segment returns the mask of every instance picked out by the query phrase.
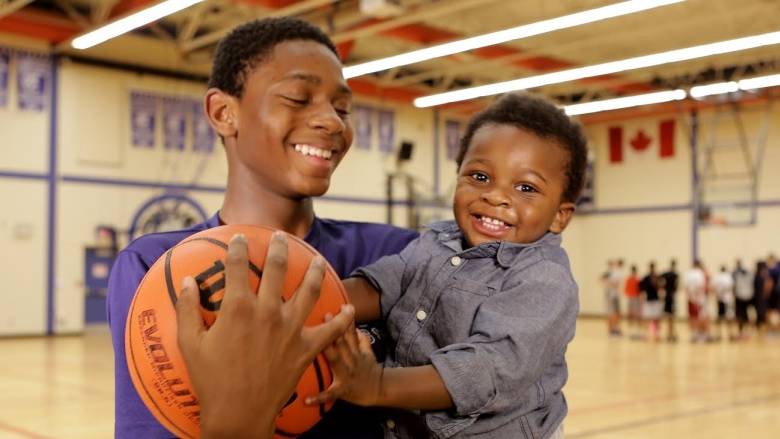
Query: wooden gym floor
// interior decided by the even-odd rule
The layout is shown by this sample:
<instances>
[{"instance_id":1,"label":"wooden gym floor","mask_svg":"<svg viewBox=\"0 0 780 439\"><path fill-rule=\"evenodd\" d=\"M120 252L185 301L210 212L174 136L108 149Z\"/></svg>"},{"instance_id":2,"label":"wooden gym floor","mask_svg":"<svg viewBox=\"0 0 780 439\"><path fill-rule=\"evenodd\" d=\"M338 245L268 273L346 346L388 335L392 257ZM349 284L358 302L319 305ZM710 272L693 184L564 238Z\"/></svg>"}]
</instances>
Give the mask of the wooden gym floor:
<instances>
[{"instance_id":1,"label":"wooden gym floor","mask_svg":"<svg viewBox=\"0 0 780 439\"><path fill-rule=\"evenodd\" d=\"M654 343L607 338L604 321L596 319L583 319L578 322L578 333L569 350L570 381L565 390L570 409L565 428L566 438L780 438L780 339L760 340L756 338L740 343L689 344L681 324L681 341L676 344ZM113 363L110 340L105 326L88 328L84 335L43 338L0 339L0 438L110 438L113 434Z\"/></svg>"}]
</instances>

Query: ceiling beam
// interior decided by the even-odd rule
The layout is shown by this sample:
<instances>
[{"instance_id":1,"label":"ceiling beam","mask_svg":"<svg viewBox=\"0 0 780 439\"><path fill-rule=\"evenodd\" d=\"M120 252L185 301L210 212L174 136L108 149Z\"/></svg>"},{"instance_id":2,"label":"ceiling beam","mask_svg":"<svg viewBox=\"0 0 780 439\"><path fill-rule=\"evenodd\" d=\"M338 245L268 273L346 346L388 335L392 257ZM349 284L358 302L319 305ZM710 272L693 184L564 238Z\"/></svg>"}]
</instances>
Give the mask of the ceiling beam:
<instances>
[{"instance_id":1,"label":"ceiling beam","mask_svg":"<svg viewBox=\"0 0 780 439\"><path fill-rule=\"evenodd\" d=\"M274 17L294 15L300 14L323 6L332 4L335 0L305 0L300 2L291 4L288 6L273 10L264 17ZM222 38L230 32L236 23L232 23L225 27L194 39L182 45L181 50L185 53L197 50L204 47L217 43ZM245 2L248 0L241 0Z\"/></svg>"},{"instance_id":2,"label":"ceiling beam","mask_svg":"<svg viewBox=\"0 0 780 439\"><path fill-rule=\"evenodd\" d=\"M469 9L487 3L494 2L497 0L451 0L446 2L438 2L416 8L414 11L404 14L396 18L383 21L374 21L367 25L361 26L357 28L336 33L331 35L331 39L337 44L348 41L373 35L401 27L410 24L433 19L440 16L457 12L465 9Z\"/></svg>"},{"instance_id":3,"label":"ceiling beam","mask_svg":"<svg viewBox=\"0 0 780 439\"><path fill-rule=\"evenodd\" d=\"M91 22L74 8L73 4L65 0L54 0L54 3L67 14L69 18L82 28L88 28L92 26Z\"/></svg>"},{"instance_id":4,"label":"ceiling beam","mask_svg":"<svg viewBox=\"0 0 780 439\"><path fill-rule=\"evenodd\" d=\"M0 18L7 16L11 14L24 7L34 0L6 0L4 1L0 1Z\"/></svg>"},{"instance_id":5,"label":"ceiling beam","mask_svg":"<svg viewBox=\"0 0 780 439\"><path fill-rule=\"evenodd\" d=\"M10 16L0 18L0 32L4 32L21 35L46 41L52 43L58 43L67 40L82 30L71 21L56 15L34 11L21 10Z\"/></svg>"},{"instance_id":6,"label":"ceiling beam","mask_svg":"<svg viewBox=\"0 0 780 439\"><path fill-rule=\"evenodd\" d=\"M105 0L92 7L90 18L93 25L98 24L105 22L108 18L112 10L119 0Z\"/></svg>"},{"instance_id":7,"label":"ceiling beam","mask_svg":"<svg viewBox=\"0 0 780 439\"><path fill-rule=\"evenodd\" d=\"M178 32L177 39L179 45L191 40L203 22L203 20L209 8L208 2L203 2L193 6L187 10L187 14L188 14Z\"/></svg>"}]
</instances>

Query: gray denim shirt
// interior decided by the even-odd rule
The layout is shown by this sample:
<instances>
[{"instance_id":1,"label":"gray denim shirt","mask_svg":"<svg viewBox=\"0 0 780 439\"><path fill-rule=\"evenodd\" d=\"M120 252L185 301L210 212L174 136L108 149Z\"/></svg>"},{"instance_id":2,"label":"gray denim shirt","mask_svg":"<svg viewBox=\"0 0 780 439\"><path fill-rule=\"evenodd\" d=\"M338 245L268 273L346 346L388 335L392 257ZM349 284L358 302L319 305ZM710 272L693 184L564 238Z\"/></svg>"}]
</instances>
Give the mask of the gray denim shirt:
<instances>
[{"instance_id":1,"label":"gray denim shirt","mask_svg":"<svg viewBox=\"0 0 780 439\"><path fill-rule=\"evenodd\" d=\"M383 257L372 265L358 269L352 275L365 277L381 294L381 311L392 339L385 367L405 367L432 364L441 376L454 402L454 409L420 413L431 438L543 438L551 435L567 414L567 405L561 390L567 380L566 347L573 337L579 305L577 288L559 235L548 233L534 243L491 242L464 249L462 233L453 221L434 223L422 236L408 245L400 254ZM415 431L403 417L387 420L386 431L387 438L420 438L419 429Z\"/></svg>"}]
</instances>

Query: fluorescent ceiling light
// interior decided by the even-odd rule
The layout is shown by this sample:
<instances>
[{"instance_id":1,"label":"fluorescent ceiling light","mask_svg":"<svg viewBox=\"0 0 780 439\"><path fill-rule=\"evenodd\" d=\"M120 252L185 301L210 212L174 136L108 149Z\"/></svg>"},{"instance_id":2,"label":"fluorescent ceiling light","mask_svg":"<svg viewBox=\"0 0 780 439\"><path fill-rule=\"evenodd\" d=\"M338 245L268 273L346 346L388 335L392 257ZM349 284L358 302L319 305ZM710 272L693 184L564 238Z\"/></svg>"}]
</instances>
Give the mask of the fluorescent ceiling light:
<instances>
[{"instance_id":1,"label":"fluorescent ceiling light","mask_svg":"<svg viewBox=\"0 0 780 439\"><path fill-rule=\"evenodd\" d=\"M766 76L749 79L743 79L738 82L739 88L743 90L748 90L767 87L776 86L780 85L780 74Z\"/></svg>"},{"instance_id":2,"label":"fluorescent ceiling light","mask_svg":"<svg viewBox=\"0 0 780 439\"><path fill-rule=\"evenodd\" d=\"M204 0L167 0L110 23L95 30L87 33L76 38L71 42L72 47L79 49L86 49L104 42L110 39L118 36L189 7Z\"/></svg>"},{"instance_id":3,"label":"fluorescent ceiling light","mask_svg":"<svg viewBox=\"0 0 780 439\"><path fill-rule=\"evenodd\" d=\"M679 89L678 90L658 92L612 99L569 105L564 107L565 114L572 116L598 112L661 103L684 99L687 93L683 90Z\"/></svg>"},{"instance_id":4,"label":"fluorescent ceiling light","mask_svg":"<svg viewBox=\"0 0 780 439\"><path fill-rule=\"evenodd\" d=\"M683 0L631 0L602 7L554 18L495 32L451 42L368 62L343 68L343 75L347 79L371 73L476 49L572 27L664 6L685 1Z\"/></svg>"},{"instance_id":5,"label":"fluorescent ceiling light","mask_svg":"<svg viewBox=\"0 0 780 439\"><path fill-rule=\"evenodd\" d=\"M692 87L690 91L691 97L696 98L738 91L739 87L738 82L732 81Z\"/></svg>"},{"instance_id":6,"label":"fluorescent ceiling light","mask_svg":"<svg viewBox=\"0 0 780 439\"><path fill-rule=\"evenodd\" d=\"M690 91L691 97L697 98L714 95L735 92L739 90L750 90L760 88L776 86L780 86L780 74L771 75L737 81L724 82L692 87Z\"/></svg>"},{"instance_id":7,"label":"fluorescent ceiling light","mask_svg":"<svg viewBox=\"0 0 780 439\"><path fill-rule=\"evenodd\" d=\"M626 71L705 57L714 55L751 49L780 43L780 31L696 46L616 61L561 71L508 81L421 97L414 100L414 105L421 108L439 105L518 90L522 90Z\"/></svg>"}]
</instances>

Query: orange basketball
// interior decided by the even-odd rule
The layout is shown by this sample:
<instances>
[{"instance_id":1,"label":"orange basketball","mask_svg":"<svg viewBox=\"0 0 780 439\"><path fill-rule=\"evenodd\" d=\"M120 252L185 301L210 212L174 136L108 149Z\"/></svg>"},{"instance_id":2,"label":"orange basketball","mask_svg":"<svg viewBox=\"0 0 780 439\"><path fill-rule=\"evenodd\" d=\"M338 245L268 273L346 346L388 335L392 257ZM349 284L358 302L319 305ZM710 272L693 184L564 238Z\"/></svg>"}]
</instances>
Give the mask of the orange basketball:
<instances>
[{"instance_id":1,"label":"orange basketball","mask_svg":"<svg viewBox=\"0 0 780 439\"><path fill-rule=\"evenodd\" d=\"M250 286L255 292L261 280L265 256L273 230L263 227L233 225L214 228L192 235L169 250L153 264L140 284L131 305L126 326L125 345L128 368L135 388L146 405L159 422L179 437L194 438L199 437L199 405L177 343L175 305L184 276L194 276L200 290L201 310L206 324L210 326L217 317L225 287L224 264L229 240L234 234L242 233L247 237L250 268ZM311 428L331 406L304 406L303 397L325 390L332 381L332 375L325 358L321 353L306 370L300 380L293 396L276 419L276 438L296 437ZM328 264L322 284L320 299L306 321L305 325L316 325L322 323L327 312L336 315L347 301L345 290L335 271ZM311 260L318 252L297 237L288 236L288 271L284 282L283 299L288 300L302 281Z\"/></svg>"}]
</instances>

